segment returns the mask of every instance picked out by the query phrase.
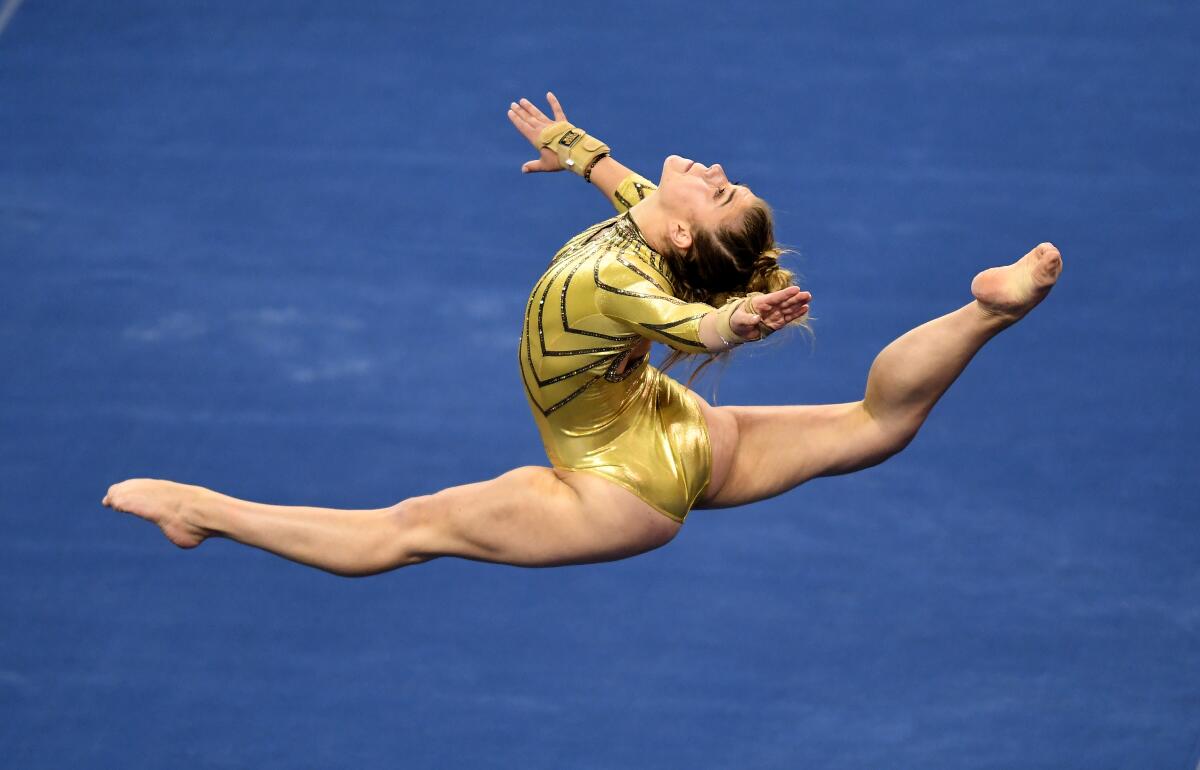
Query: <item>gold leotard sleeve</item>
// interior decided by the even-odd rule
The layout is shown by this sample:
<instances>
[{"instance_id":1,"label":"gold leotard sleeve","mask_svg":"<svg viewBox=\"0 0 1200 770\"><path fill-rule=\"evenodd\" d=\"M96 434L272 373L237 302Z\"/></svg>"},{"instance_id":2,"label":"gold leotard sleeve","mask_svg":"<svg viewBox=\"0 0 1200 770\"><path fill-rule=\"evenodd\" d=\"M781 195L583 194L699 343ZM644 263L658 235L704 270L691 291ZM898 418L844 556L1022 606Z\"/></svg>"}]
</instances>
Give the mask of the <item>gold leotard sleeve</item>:
<instances>
[{"instance_id":1,"label":"gold leotard sleeve","mask_svg":"<svg viewBox=\"0 0 1200 770\"><path fill-rule=\"evenodd\" d=\"M624 213L657 189L656 185L645 178L634 172L629 174L617 187L609 199L619 213Z\"/></svg>"},{"instance_id":2,"label":"gold leotard sleeve","mask_svg":"<svg viewBox=\"0 0 1200 770\"><path fill-rule=\"evenodd\" d=\"M703 303L685 302L670 294L656 276L643 265L618 253L602 258L596 267L596 306L601 314L624 325L629 331L687 353L704 353L708 347L699 339L699 321L715 308Z\"/></svg>"}]
</instances>

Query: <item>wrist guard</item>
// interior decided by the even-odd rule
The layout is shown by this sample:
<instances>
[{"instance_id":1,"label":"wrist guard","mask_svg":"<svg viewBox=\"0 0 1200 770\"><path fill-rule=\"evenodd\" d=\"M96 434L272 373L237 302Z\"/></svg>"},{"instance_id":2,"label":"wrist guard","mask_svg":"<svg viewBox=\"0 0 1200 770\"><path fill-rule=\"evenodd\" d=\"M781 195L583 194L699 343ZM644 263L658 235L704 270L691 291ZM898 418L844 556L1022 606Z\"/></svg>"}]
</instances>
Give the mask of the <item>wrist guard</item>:
<instances>
[{"instance_id":1,"label":"wrist guard","mask_svg":"<svg viewBox=\"0 0 1200 770\"><path fill-rule=\"evenodd\" d=\"M757 315L753 305L753 297L762 296L762 292L753 292L746 296L731 299L717 311L716 326L717 334L726 345L731 348L746 342L754 341L740 336L733 331L730 321L735 311L739 308L751 315ZM759 336L757 340L763 339L777 331L760 320L758 326Z\"/></svg>"},{"instance_id":2,"label":"wrist guard","mask_svg":"<svg viewBox=\"0 0 1200 770\"><path fill-rule=\"evenodd\" d=\"M548 126L543 130L539 138L540 147L552 150L557 156L563 168L569 170L581 176L585 176L599 159L610 154L610 148L603 142L587 134L582 130L565 121L559 121Z\"/></svg>"}]
</instances>

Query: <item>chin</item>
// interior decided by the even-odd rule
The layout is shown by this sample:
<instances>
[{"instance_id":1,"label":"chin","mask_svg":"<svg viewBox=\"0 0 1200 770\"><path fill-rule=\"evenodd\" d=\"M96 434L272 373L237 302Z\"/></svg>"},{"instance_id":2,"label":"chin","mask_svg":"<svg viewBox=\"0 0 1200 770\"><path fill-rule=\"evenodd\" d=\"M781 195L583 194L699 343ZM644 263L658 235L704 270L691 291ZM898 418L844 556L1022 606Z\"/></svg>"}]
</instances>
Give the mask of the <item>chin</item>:
<instances>
[{"instance_id":1,"label":"chin","mask_svg":"<svg viewBox=\"0 0 1200 770\"><path fill-rule=\"evenodd\" d=\"M661 177L665 177L668 172L683 174L693 165L694 161L677 155L670 155L665 160L662 168L662 172L660 176L660 187L661 185Z\"/></svg>"},{"instance_id":2,"label":"chin","mask_svg":"<svg viewBox=\"0 0 1200 770\"><path fill-rule=\"evenodd\" d=\"M693 160L676 155L669 155L664 162L664 170L668 169L681 172L692 164Z\"/></svg>"}]
</instances>

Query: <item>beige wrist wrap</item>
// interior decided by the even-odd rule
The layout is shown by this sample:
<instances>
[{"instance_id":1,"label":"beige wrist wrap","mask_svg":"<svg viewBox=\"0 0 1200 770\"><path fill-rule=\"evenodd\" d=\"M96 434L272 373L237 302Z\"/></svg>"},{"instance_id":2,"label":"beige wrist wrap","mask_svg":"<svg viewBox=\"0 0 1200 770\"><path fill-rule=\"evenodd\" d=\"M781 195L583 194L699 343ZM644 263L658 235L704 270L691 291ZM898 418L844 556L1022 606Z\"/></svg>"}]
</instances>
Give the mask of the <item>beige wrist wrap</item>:
<instances>
[{"instance_id":1,"label":"beige wrist wrap","mask_svg":"<svg viewBox=\"0 0 1200 770\"><path fill-rule=\"evenodd\" d=\"M753 292L745 297L739 297L730 300L717 311L716 325L717 333L725 344L731 348L752 340L740 336L733 331L730 321L735 311L740 308L745 312L753 316L758 312L754 309L753 297L762 296L762 292ZM758 340L764 339L776 330L759 320L758 326L759 334Z\"/></svg>"},{"instance_id":2,"label":"beige wrist wrap","mask_svg":"<svg viewBox=\"0 0 1200 770\"><path fill-rule=\"evenodd\" d=\"M604 143L565 121L559 121L548 126L540 133L539 142L541 147L551 149L556 155L564 168L582 176L598 158L610 154L610 148Z\"/></svg>"}]
</instances>

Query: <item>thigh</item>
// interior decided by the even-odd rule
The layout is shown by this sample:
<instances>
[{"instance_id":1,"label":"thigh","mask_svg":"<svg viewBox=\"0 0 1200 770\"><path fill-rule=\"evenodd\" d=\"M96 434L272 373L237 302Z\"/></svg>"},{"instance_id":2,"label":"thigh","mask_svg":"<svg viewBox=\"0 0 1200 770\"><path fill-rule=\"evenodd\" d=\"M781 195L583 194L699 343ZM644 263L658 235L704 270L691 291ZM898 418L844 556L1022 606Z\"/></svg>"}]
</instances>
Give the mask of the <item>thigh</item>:
<instances>
[{"instance_id":1,"label":"thigh","mask_svg":"<svg viewBox=\"0 0 1200 770\"><path fill-rule=\"evenodd\" d=\"M457 486L411 501L424 530L423 549L429 558L446 555L523 566L548 566L616 560L654 549L672 540L680 525L655 510L629 491L596 475L546 467L526 466L487 481Z\"/></svg>"},{"instance_id":2,"label":"thigh","mask_svg":"<svg viewBox=\"0 0 1200 770\"><path fill-rule=\"evenodd\" d=\"M721 479L721 484L713 484L699 507L716 508L741 505L779 495L815 477L847 473L877 464L894 452L894 441L866 411L861 402L808 406L741 406L707 407L713 415L709 418L710 434L714 448L714 480ZM717 468L717 462L723 462L725 467Z\"/></svg>"}]
</instances>

